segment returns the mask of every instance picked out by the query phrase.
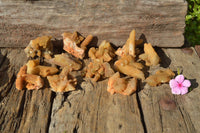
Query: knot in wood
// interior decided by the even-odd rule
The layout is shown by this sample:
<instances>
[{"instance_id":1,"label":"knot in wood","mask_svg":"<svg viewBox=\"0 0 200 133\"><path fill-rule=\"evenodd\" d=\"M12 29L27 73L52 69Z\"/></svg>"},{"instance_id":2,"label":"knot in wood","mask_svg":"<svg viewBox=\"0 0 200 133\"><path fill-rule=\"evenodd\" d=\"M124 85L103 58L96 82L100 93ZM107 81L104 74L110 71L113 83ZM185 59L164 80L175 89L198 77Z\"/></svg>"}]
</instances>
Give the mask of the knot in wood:
<instances>
[{"instance_id":1,"label":"knot in wood","mask_svg":"<svg viewBox=\"0 0 200 133\"><path fill-rule=\"evenodd\" d=\"M162 108L164 110L174 110L176 108L176 104L175 101L168 97L163 97L165 98L161 98L159 102L159 104Z\"/></svg>"}]
</instances>

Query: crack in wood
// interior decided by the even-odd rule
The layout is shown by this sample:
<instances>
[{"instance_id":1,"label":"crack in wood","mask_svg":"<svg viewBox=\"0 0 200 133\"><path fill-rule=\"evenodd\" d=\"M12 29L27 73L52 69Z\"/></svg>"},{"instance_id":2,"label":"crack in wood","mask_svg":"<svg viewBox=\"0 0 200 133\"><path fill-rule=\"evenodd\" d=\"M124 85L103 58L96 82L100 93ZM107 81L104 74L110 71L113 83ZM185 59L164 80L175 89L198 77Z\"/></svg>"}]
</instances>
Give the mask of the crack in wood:
<instances>
[{"instance_id":1,"label":"crack in wood","mask_svg":"<svg viewBox=\"0 0 200 133\"><path fill-rule=\"evenodd\" d=\"M97 116L96 120L97 118L96 122L95 127L95 132L99 131L98 130L97 126L98 128L99 115L100 102L102 93L102 89L100 89L100 95L99 93L98 104L97 102L98 106L96 114ZM95 88L98 89L98 88L99 87ZM102 88L101 86L100 88Z\"/></svg>"},{"instance_id":2,"label":"crack in wood","mask_svg":"<svg viewBox=\"0 0 200 133\"><path fill-rule=\"evenodd\" d=\"M195 133L196 131L192 122L189 115L188 114L184 109L184 108L179 105L178 105L178 109L181 115L185 125L187 132ZM174 96L175 99L177 103L178 104L177 99L178 98Z\"/></svg>"},{"instance_id":3,"label":"crack in wood","mask_svg":"<svg viewBox=\"0 0 200 133\"><path fill-rule=\"evenodd\" d=\"M58 108L54 110L53 114L55 114L61 109L62 109L63 106L64 108L64 104L66 100L64 95L63 97L62 93L61 96L62 95L63 98ZM57 94L53 92L55 96L54 98L54 100L56 96L60 95L60 94ZM53 104L53 103L52 102L52 104Z\"/></svg>"},{"instance_id":4,"label":"crack in wood","mask_svg":"<svg viewBox=\"0 0 200 133\"><path fill-rule=\"evenodd\" d=\"M51 101L50 99L51 103L50 108L48 115L48 121L46 131L47 132L49 133L50 125L51 121L51 117L53 109L53 102L56 96L56 93L52 92L51 95Z\"/></svg>"},{"instance_id":5,"label":"crack in wood","mask_svg":"<svg viewBox=\"0 0 200 133\"><path fill-rule=\"evenodd\" d=\"M20 126L21 120L23 119L21 119L23 115L24 109L25 99L26 93L25 90L22 96L22 101L21 99L19 110L17 116L18 117L20 118L18 122L19 123L17 127L18 128L15 128L14 132L17 132Z\"/></svg>"},{"instance_id":6,"label":"crack in wood","mask_svg":"<svg viewBox=\"0 0 200 133\"><path fill-rule=\"evenodd\" d=\"M14 73L12 70L11 66L10 68L10 63L7 57L7 51L4 56L3 54L2 61L0 63L0 76L3 77L0 82L0 102L4 97L8 96L7 95L10 91L14 83L15 78Z\"/></svg>"},{"instance_id":7,"label":"crack in wood","mask_svg":"<svg viewBox=\"0 0 200 133\"><path fill-rule=\"evenodd\" d=\"M136 96L138 107L139 109L141 122L144 130L144 133L147 133L147 129L145 121L142 107L140 99L138 93L139 93L138 89L136 92ZM136 87L139 87L139 83L138 86Z\"/></svg>"},{"instance_id":8,"label":"crack in wood","mask_svg":"<svg viewBox=\"0 0 200 133\"><path fill-rule=\"evenodd\" d=\"M0 91L0 103L3 99L3 98L7 97L7 96L11 90L11 89L15 83L15 79L16 79L14 75L14 72L11 77L11 78L7 84L6 82L6 87L5 87L1 90ZM4 84L4 86L5 86L5 85ZM5 94L2 94L3 93Z\"/></svg>"},{"instance_id":9,"label":"crack in wood","mask_svg":"<svg viewBox=\"0 0 200 133\"><path fill-rule=\"evenodd\" d=\"M73 133L78 133L78 131L79 127L78 124L76 124L73 130Z\"/></svg>"},{"instance_id":10,"label":"crack in wood","mask_svg":"<svg viewBox=\"0 0 200 133\"><path fill-rule=\"evenodd\" d=\"M23 96L21 100L20 98L20 103L16 103L19 104L15 107L17 108L15 113L11 111L16 109L11 108L13 107L11 105L10 107L10 103L9 99L5 99L8 100L6 103L2 103L1 101L0 112L1 110L1 120L4 120L0 123L1 131L5 131L12 132L10 131L17 132L18 130L20 125L21 119L22 113L23 115L24 108L23 108L25 100L25 93L23 93ZM11 87L10 87L11 89L9 90L11 90L15 89L14 82L11 82ZM9 129L8 131L7 125L12 126L12 129ZM14 92L9 91L7 94L13 93ZM9 106L8 108L6 107ZM7 123L4 123L5 122Z\"/></svg>"},{"instance_id":11,"label":"crack in wood","mask_svg":"<svg viewBox=\"0 0 200 133\"><path fill-rule=\"evenodd\" d=\"M0 56L2 56L4 57L0 57L0 60L2 58L1 62L0 63L0 67L1 67L7 58L7 52L3 55L2 55L0 51Z\"/></svg>"},{"instance_id":12,"label":"crack in wood","mask_svg":"<svg viewBox=\"0 0 200 133\"><path fill-rule=\"evenodd\" d=\"M163 121L162 123L163 119L162 121L162 115L160 105L159 108L159 114L161 126L162 133L164 131L163 128Z\"/></svg>"}]
</instances>

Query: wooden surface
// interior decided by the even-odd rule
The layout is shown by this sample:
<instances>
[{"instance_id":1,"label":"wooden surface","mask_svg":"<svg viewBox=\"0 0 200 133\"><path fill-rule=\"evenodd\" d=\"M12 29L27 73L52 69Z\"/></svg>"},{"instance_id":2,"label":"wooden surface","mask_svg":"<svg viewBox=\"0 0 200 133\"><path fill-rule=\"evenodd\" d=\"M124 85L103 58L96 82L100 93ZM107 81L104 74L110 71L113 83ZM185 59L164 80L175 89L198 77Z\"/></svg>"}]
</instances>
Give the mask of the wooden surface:
<instances>
[{"instance_id":1,"label":"wooden surface","mask_svg":"<svg viewBox=\"0 0 200 133\"><path fill-rule=\"evenodd\" d=\"M185 16L187 12L187 3L183 0L106 0L82 0L80 1L66 0L6 0L0 0L0 47L24 47L28 44L30 40L43 35L51 35L54 37L62 39L61 34L65 31L78 31L85 36L92 33L94 36L98 36L98 44L100 44L102 40L107 40L118 46L123 45L132 29L136 29L136 38L142 38L156 46L165 47L181 47L184 43L184 38L183 36L185 24Z\"/></svg>"},{"instance_id":2,"label":"wooden surface","mask_svg":"<svg viewBox=\"0 0 200 133\"><path fill-rule=\"evenodd\" d=\"M151 67L148 71L150 75L159 69L169 67L175 72L179 66L183 70L183 74L192 82L192 92L182 96L172 95L168 84L164 84L158 87L150 87L142 82L138 86L138 91L130 96L123 96L118 94L110 95L106 90L108 79L93 84L90 80L79 78L77 86L78 90L62 94L56 93L51 91L47 84L43 89L30 91L18 91L15 86L16 75L20 68L27 60L23 50L30 40L43 35L51 35L62 42L60 34L66 31L73 32L75 29L85 36L91 34L98 36L93 43L99 43L105 39L118 46L123 45L132 29L136 28L136 38L140 37L155 45L163 47L178 47L182 45L184 41L183 34L185 25L184 21L187 8L187 3L182 0L158 0L154 1L150 0L132 0L91 1L87 0L81 1L75 1L57 0L53 1L39 0L31 0L27 2L24 0L0 0L0 78L0 132L5 133L42 133L46 132L53 133L132 133L148 133L191 133L200 132L199 126L200 124L200 89L199 85L200 81L200 60L193 48L186 49L186 50L171 48L158 48L156 49L162 61L161 66Z\"/></svg>"},{"instance_id":3,"label":"wooden surface","mask_svg":"<svg viewBox=\"0 0 200 133\"><path fill-rule=\"evenodd\" d=\"M144 116L144 120L146 124L147 131L152 132L166 132L170 133L174 132L185 133L195 133L200 132L199 126L200 124L200 101L199 103L200 97L198 96L200 93L200 89L199 85L200 81L199 74L200 76L200 60L194 51L191 55L183 52L181 49L164 49L167 58L164 58L162 64L169 64L163 67L169 66L172 70L177 71L177 68L181 68L183 71L183 75L188 78L191 82L192 86L191 87L193 90L189 93L185 95L181 96L172 95L171 91L168 84L163 85L159 87L150 87L146 85L139 93L140 100ZM173 101L177 105L173 109ZM164 99L164 105L159 102Z\"/></svg>"},{"instance_id":4,"label":"wooden surface","mask_svg":"<svg viewBox=\"0 0 200 133\"><path fill-rule=\"evenodd\" d=\"M24 90L22 91L18 91L15 87L15 83L16 75L20 68L22 64L26 63L26 56L23 51L24 50L18 49L1 49L0 56L0 64L1 62L0 71L1 82L0 87L0 132L10 133L13 132L27 133L28 132L36 133L43 132L47 132L49 128L49 116L51 112L51 111L53 96L52 92L47 88L37 91L28 91Z\"/></svg>"},{"instance_id":5,"label":"wooden surface","mask_svg":"<svg viewBox=\"0 0 200 133\"><path fill-rule=\"evenodd\" d=\"M179 49L157 49L157 51L162 60L160 67L154 67L149 70L150 74L162 67L169 67L174 71L176 71L177 67L181 67L185 76L192 82L192 92L182 96L172 95L168 84L164 84L158 87L150 87L147 85L141 83L138 87L138 92L130 96L125 96L117 94L111 95L106 91L107 83L106 79L95 84L87 79L80 79L77 91L61 94L53 93L47 86L40 90L26 91L27 90L19 91L15 88L15 82L16 74L19 70L19 69L27 60L22 49L18 49L0 48L0 75L1 79L0 84L0 132L5 133L34 133L38 132L61 133L83 133L87 132L106 133L128 133L132 132L143 133L143 132L147 133L191 133L200 132L199 128L200 122L200 89L199 85L200 81L200 60L195 51L189 54Z\"/></svg>"}]
</instances>

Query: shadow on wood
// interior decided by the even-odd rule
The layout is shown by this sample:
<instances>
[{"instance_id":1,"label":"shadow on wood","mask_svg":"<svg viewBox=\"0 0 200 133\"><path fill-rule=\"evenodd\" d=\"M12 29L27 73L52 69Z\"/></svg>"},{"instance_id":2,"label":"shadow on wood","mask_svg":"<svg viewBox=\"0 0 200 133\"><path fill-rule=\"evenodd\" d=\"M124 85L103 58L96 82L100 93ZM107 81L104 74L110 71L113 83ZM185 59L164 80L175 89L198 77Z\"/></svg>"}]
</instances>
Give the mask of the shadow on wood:
<instances>
[{"instance_id":1,"label":"shadow on wood","mask_svg":"<svg viewBox=\"0 0 200 133\"><path fill-rule=\"evenodd\" d=\"M165 53L161 48L156 47L155 49L157 53L161 60L160 65L161 67L168 68L170 66L171 62L171 60Z\"/></svg>"},{"instance_id":2,"label":"shadow on wood","mask_svg":"<svg viewBox=\"0 0 200 133\"><path fill-rule=\"evenodd\" d=\"M8 81L9 80L8 75L9 75L8 71L9 65L9 63L10 65L9 60L6 56L7 55L2 55L0 51L0 76L1 78L0 83L0 87L4 86ZM1 89L0 91L1 93Z\"/></svg>"},{"instance_id":3,"label":"shadow on wood","mask_svg":"<svg viewBox=\"0 0 200 133\"><path fill-rule=\"evenodd\" d=\"M197 83L196 79L189 79L191 83L191 85L189 89L189 93L190 92L196 88L198 88L199 84Z\"/></svg>"},{"instance_id":4,"label":"shadow on wood","mask_svg":"<svg viewBox=\"0 0 200 133\"><path fill-rule=\"evenodd\" d=\"M7 96L11 89L14 83L15 77L13 71L11 70L9 66L10 66L10 62L8 58L6 57L7 53L2 54L0 50L0 78L1 76L0 83L0 101Z\"/></svg>"}]
</instances>

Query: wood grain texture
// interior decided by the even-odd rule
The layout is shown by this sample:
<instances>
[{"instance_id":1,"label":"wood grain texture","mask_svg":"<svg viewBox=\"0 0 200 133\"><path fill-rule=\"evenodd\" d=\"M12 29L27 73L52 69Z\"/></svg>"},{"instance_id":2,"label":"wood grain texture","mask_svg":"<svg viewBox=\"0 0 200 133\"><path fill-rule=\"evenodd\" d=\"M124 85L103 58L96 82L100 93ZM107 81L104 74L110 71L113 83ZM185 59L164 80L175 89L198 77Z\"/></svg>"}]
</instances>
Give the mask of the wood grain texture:
<instances>
[{"instance_id":1,"label":"wood grain texture","mask_svg":"<svg viewBox=\"0 0 200 133\"><path fill-rule=\"evenodd\" d=\"M195 45L195 48L196 52L200 58L200 45Z\"/></svg>"},{"instance_id":2,"label":"wood grain texture","mask_svg":"<svg viewBox=\"0 0 200 133\"><path fill-rule=\"evenodd\" d=\"M163 60L161 64L168 64L173 71L177 71L178 66L183 70L183 74L186 78L190 80L192 85L191 87L193 90L187 94L182 96L172 95L171 90L168 84L165 84L158 87L152 87L145 85L140 92L139 95L141 105L144 116L144 119L148 132L162 132L169 133L173 132L180 133L187 133L200 132L198 125L200 124L198 115L200 115L199 110L200 110L199 106L199 102L200 99L198 95L200 94L200 89L199 85L200 79L199 77L200 71L198 71L200 68L200 60L194 51L192 55L185 53L180 49L164 49L164 53L169 60ZM154 71L161 68L153 68L149 71L151 75ZM164 101L164 104L159 101ZM175 106L172 104L175 103Z\"/></svg>"},{"instance_id":3,"label":"wood grain texture","mask_svg":"<svg viewBox=\"0 0 200 133\"><path fill-rule=\"evenodd\" d=\"M199 76L200 60L195 51L188 53L180 49L162 49L158 48L157 51L162 60L161 66L151 67L148 72L151 74L160 68L169 67L175 72L178 67L182 68L184 76L191 80L192 85L191 87L193 90L188 94L181 96L172 95L171 91L168 84L164 84L158 87L149 87L148 85L140 84L138 92L130 96L123 96L118 94L110 95L106 90L108 80L104 80L97 83L96 84L87 79L78 79L78 90L62 94L56 94L47 88L39 90L29 91L18 91L15 87L15 81L16 75L19 69L27 60L22 49L0 49L0 74L3 78L0 81L0 132L5 133L22 133L28 132L32 133L39 132L61 133L65 132L70 133L75 132L79 133L84 132L98 132L113 133L139 132L137 133L150 132L157 133L164 132L169 133L174 132L181 133L200 132L199 128L200 122L199 112L200 108L199 101L200 88L199 87L200 80Z\"/></svg>"},{"instance_id":4,"label":"wood grain texture","mask_svg":"<svg viewBox=\"0 0 200 133\"><path fill-rule=\"evenodd\" d=\"M50 116L51 107L52 99L52 92L47 88L36 91L25 91L27 90L20 91L16 89L15 84L16 75L19 70L20 67L25 63L27 59L22 49L1 49L0 52L0 69L1 79L0 90L0 132L5 133L10 133L14 132L25 133L29 132L33 133L38 132L47 132L49 123L48 123Z\"/></svg>"},{"instance_id":5,"label":"wood grain texture","mask_svg":"<svg viewBox=\"0 0 200 133\"><path fill-rule=\"evenodd\" d=\"M61 38L61 34L65 31L78 31L85 36L91 34L98 37L98 45L103 40L107 40L118 46L122 46L125 42L131 30L136 28L136 38L143 38L155 46L166 47L179 47L183 45L184 41L183 32L184 34L185 21L185 17L187 10L187 3L182 0L158 0L154 1L150 0L127 0L129 1L119 0L116 1L112 0L108 1L106 0L88 1L90 0L75 1L71 0L67 1L66 0L44 1L39 0L39 1L24 2L24 0L12 0L14 1L1 0L0 5L0 47L26 47L30 40L43 35L51 35L59 39Z\"/></svg>"},{"instance_id":6,"label":"wood grain texture","mask_svg":"<svg viewBox=\"0 0 200 133\"><path fill-rule=\"evenodd\" d=\"M50 127L49 132L51 133L58 132L62 133L63 132L71 133L72 132L85 132L112 133L116 133L133 132L140 133L144 132L144 130L141 121L140 114L135 93L131 96L114 95L110 95L106 90L107 86L107 80L99 82L95 85L88 81L83 81L81 85L83 90L75 91L73 92L67 97L63 95L57 95L54 101L52 111Z\"/></svg>"}]
</instances>

